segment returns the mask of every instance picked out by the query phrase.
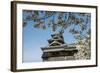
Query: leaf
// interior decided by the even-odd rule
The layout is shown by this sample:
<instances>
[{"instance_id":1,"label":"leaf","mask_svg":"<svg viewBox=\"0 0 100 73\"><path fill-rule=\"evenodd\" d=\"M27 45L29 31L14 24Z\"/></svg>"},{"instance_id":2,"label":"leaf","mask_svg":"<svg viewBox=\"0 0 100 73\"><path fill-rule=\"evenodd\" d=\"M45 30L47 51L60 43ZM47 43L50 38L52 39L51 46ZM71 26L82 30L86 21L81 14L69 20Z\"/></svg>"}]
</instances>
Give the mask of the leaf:
<instances>
[{"instance_id":1,"label":"leaf","mask_svg":"<svg viewBox=\"0 0 100 73\"><path fill-rule=\"evenodd\" d=\"M33 25L35 29L36 28L39 28L39 23Z\"/></svg>"},{"instance_id":2,"label":"leaf","mask_svg":"<svg viewBox=\"0 0 100 73\"><path fill-rule=\"evenodd\" d=\"M70 32L73 34L79 34L81 32L77 30L76 31L73 27L73 29L70 29Z\"/></svg>"},{"instance_id":3,"label":"leaf","mask_svg":"<svg viewBox=\"0 0 100 73\"><path fill-rule=\"evenodd\" d=\"M44 31L46 28L45 24L43 27Z\"/></svg>"},{"instance_id":4,"label":"leaf","mask_svg":"<svg viewBox=\"0 0 100 73\"><path fill-rule=\"evenodd\" d=\"M85 24L81 27L82 31L83 31L87 29L87 26Z\"/></svg>"},{"instance_id":5,"label":"leaf","mask_svg":"<svg viewBox=\"0 0 100 73\"><path fill-rule=\"evenodd\" d=\"M26 19L27 21L31 20L31 16L27 16Z\"/></svg>"},{"instance_id":6,"label":"leaf","mask_svg":"<svg viewBox=\"0 0 100 73\"><path fill-rule=\"evenodd\" d=\"M39 11L42 13L44 13L44 11Z\"/></svg>"},{"instance_id":7,"label":"leaf","mask_svg":"<svg viewBox=\"0 0 100 73\"><path fill-rule=\"evenodd\" d=\"M34 14L38 16L39 16L39 11L34 11Z\"/></svg>"},{"instance_id":8,"label":"leaf","mask_svg":"<svg viewBox=\"0 0 100 73\"><path fill-rule=\"evenodd\" d=\"M38 23L33 25L34 27L35 28L46 29L46 24L45 26L44 21L42 21L38 22Z\"/></svg>"},{"instance_id":9,"label":"leaf","mask_svg":"<svg viewBox=\"0 0 100 73\"><path fill-rule=\"evenodd\" d=\"M23 21L23 26L24 28L27 24L27 21Z\"/></svg>"}]
</instances>

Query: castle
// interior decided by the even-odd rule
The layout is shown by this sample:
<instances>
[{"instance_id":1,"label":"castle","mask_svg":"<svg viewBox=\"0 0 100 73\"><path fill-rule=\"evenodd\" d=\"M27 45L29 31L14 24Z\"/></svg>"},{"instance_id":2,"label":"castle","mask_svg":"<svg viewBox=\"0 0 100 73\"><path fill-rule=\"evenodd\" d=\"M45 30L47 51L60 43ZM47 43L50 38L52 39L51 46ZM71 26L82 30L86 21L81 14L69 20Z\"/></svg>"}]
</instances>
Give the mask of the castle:
<instances>
[{"instance_id":1,"label":"castle","mask_svg":"<svg viewBox=\"0 0 100 73\"><path fill-rule=\"evenodd\" d=\"M78 52L78 50L77 50L75 45L70 44L66 44L63 37L63 34L59 33L56 33L52 34L50 39L48 41L48 46L44 47L41 47L42 52L43 50L42 59L44 61L58 61L71 60L75 60L74 54Z\"/></svg>"}]
</instances>

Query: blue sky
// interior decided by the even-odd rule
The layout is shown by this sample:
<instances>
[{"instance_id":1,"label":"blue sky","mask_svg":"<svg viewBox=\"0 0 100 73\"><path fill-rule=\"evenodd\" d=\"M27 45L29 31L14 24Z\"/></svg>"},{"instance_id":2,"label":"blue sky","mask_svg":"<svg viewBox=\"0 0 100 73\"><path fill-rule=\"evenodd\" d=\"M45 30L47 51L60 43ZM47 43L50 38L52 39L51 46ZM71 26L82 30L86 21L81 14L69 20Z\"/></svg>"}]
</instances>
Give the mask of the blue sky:
<instances>
[{"instance_id":1,"label":"blue sky","mask_svg":"<svg viewBox=\"0 0 100 73\"><path fill-rule=\"evenodd\" d=\"M52 30L49 28L45 30L41 29L38 29L33 27L34 23L35 22L29 21L28 20L27 26L23 27L22 31L23 30L22 34L23 32L23 53L22 51L23 56L22 54L23 58L22 61L25 62L37 62L42 61L42 58L41 58L43 51L42 53L41 47L44 47L48 45L47 39L48 40L50 37L51 39ZM63 35L64 35L64 39L66 43L71 44L69 43L74 43L76 41L72 34L70 33L69 32L67 28L66 30ZM23 12L23 19L26 15L27 17L27 13Z\"/></svg>"}]
</instances>

